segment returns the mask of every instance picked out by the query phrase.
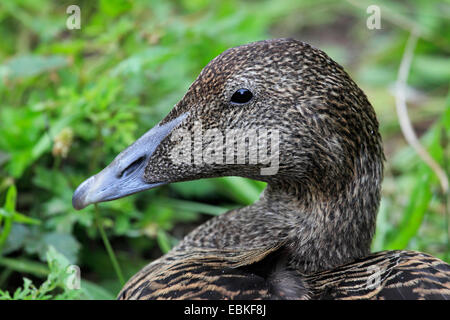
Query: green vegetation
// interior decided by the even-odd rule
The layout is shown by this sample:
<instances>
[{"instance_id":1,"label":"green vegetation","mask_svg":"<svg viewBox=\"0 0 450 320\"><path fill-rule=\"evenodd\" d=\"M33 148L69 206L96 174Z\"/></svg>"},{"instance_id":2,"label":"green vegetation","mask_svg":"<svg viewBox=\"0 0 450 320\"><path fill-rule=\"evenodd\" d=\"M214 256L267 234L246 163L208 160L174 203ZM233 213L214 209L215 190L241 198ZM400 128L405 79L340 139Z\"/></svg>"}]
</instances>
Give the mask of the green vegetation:
<instances>
[{"instance_id":1,"label":"green vegetation","mask_svg":"<svg viewBox=\"0 0 450 320\"><path fill-rule=\"evenodd\" d=\"M66 29L66 8L75 1L46 1L14 0L0 3L0 215L0 299L113 299L121 288L120 273L127 279L147 263L167 251L196 225L231 208L252 203L264 187L263 183L234 177L173 184L115 201L89 207L80 212L73 210L71 203L72 193L82 181L105 166L122 150L161 119L182 96L202 68L215 56L230 47L262 39L288 36L309 42L322 49L344 66L369 97L378 114L387 158L382 202L373 251L404 248L428 252L450 263L448 203L433 172L404 141L396 114L392 90L408 36L415 25L421 35L413 56L408 91L409 114L422 143L435 160L448 172L449 158L448 138L450 131L450 46L449 3L426 0L394 2L385 1L355 2L324 0L282 1L220 1L198 0L162 1L128 1L124 0L76 1L81 9L81 30ZM381 6L382 30L368 30L366 9L371 3ZM73 263L81 268L81 290L67 289L68 267ZM114 252L104 249L109 240Z\"/></svg>"}]
</instances>

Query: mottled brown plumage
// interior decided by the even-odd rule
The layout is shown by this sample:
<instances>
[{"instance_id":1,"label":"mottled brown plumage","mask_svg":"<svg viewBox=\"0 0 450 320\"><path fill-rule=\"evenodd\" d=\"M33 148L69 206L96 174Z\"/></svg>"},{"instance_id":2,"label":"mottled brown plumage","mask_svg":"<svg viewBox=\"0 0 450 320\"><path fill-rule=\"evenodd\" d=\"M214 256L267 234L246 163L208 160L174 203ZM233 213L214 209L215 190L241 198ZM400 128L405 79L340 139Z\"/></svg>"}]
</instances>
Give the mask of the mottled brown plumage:
<instances>
[{"instance_id":1,"label":"mottled brown plumage","mask_svg":"<svg viewBox=\"0 0 450 320\"><path fill-rule=\"evenodd\" d=\"M249 143L245 164L195 163L194 157L186 163L173 163L170 152L179 141L169 133L145 159L144 183L155 184L223 176L239 176L268 182L268 186L259 200L252 205L213 218L192 232L167 254L151 263L130 279L119 295L120 299L358 299L389 299L450 298L450 266L440 260L421 253L406 251L395 251L370 254L370 245L374 232L383 172L383 151L375 112L364 94L341 67L321 51L307 44L291 39L278 39L248 44L225 51L206 66L181 100L159 125L163 125L182 118L176 129L194 130L196 121L201 121L203 130L217 129L220 133L232 129L267 129L280 131L279 156L279 171L274 175L261 175L262 164L251 164L248 153L254 145ZM240 106L230 103L231 96L240 88L249 89L253 94L251 101ZM86 200L85 185L74 199L74 204L79 207L102 200Z\"/></svg>"}]
</instances>

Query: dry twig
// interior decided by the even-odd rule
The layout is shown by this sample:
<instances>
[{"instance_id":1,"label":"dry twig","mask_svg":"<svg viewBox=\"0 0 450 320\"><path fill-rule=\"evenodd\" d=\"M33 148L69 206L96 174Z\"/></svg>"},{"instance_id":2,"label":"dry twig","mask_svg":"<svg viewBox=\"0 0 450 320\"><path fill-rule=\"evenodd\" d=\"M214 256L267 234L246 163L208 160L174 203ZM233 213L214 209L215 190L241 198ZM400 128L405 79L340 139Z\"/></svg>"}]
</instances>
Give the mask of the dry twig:
<instances>
[{"instance_id":1,"label":"dry twig","mask_svg":"<svg viewBox=\"0 0 450 320\"><path fill-rule=\"evenodd\" d=\"M449 184L447 175L435 160L434 160L420 143L415 133L408 115L406 101L406 92L407 80L415 47L419 36L416 27L411 32L410 36L408 39L399 69L396 86L395 94L396 108L402 132L406 140L415 150L425 163L434 171L438 178L444 195L446 195L449 189Z\"/></svg>"}]
</instances>

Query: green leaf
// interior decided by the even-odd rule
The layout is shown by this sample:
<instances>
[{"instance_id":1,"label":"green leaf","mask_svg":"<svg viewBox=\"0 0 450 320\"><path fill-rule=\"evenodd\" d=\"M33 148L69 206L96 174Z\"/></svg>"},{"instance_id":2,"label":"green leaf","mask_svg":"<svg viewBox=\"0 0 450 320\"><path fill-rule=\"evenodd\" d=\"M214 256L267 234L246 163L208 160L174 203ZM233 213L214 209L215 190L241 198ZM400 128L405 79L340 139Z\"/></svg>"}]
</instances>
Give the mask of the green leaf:
<instances>
[{"instance_id":1,"label":"green leaf","mask_svg":"<svg viewBox=\"0 0 450 320\"><path fill-rule=\"evenodd\" d=\"M16 203L17 194L17 190L14 184L9 187L7 192L6 197L4 208L2 211L3 215L0 216L4 216L4 223L0 235L0 252L1 252L11 230L12 226ZM2 219L0 219L1 224Z\"/></svg>"},{"instance_id":2,"label":"green leaf","mask_svg":"<svg viewBox=\"0 0 450 320\"><path fill-rule=\"evenodd\" d=\"M228 192L234 199L245 205L253 204L259 197L263 189L264 184L256 184L251 180L239 177L225 177L218 180L223 186L225 189L224 191Z\"/></svg>"},{"instance_id":3,"label":"green leaf","mask_svg":"<svg viewBox=\"0 0 450 320\"><path fill-rule=\"evenodd\" d=\"M229 210L228 208L221 207L190 201L181 200L173 199L168 199L165 201L160 201L176 209L189 211L209 214L212 215L219 215Z\"/></svg>"},{"instance_id":4,"label":"green leaf","mask_svg":"<svg viewBox=\"0 0 450 320\"><path fill-rule=\"evenodd\" d=\"M116 297L110 292L104 288L92 282L82 279L81 282L81 290L83 295L86 299L95 300L114 300Z\"/></svg>"},{"instance_id":5,"label":"green leaf","mask_svg":"<svg viewBox=\"0 0 450 320\"><path fill-rule=\"evenodd\" d=\"M55 233L47 233L43 238L43 242L47 247L54 248L52 252L57 249L59 255L65 258L69 262L74 263L77 261L77 257L80 246L78 242L71 234Z\"/></svg>"},{"instance_id":6,"label":"green leaf","mask_svg":"<svg viewBox=\"0 0 450 320\"><path fill-rule=\"evenodd\" d=\"M164 252L162 253L166 253L170 251L172 247L172 242L171 244L170 236L162 229L158 229L157 234L157 241L161 250Z\"/></svg>"},{"instance_id":7,"label":"green leaf","mask_svg":"<svg viewBox=\"0 0 450 320\"><path fill-rule=\"evenodd\" d=\"M132 2L128 0L100 0L100 5L101 11L113 17L130 10L132 7Z\"/></svg>"},{"instance_id":8,"label":"green leaf","mask_svg":"<svg viewBox=\"0 0 450 320\"><path fill-rule=\"evenodd\" d=\"M65 257L69 261L72 263L76 263L80 245L72 234L55 232L50 232L46 233L38 232L37 235L30 236L26 241L26 245L25 248L28 253L32 254L37 253L42 261L46 261L48 249L52 247Z\"/></svg>"},{"instance_id":9,"label":"green leaf","mask_svg":"<svg viewBox=\"0 0 450 320\"><path fill-rule=\"evenodd\" d=\"M448 84L450 77L450 61L447 56L427 55L416 55L414 59L412 67L412 80L416 80L417 82L424 83Z\"/></svg>"},{"instance_id":10,"label":"green leaf","mask_svg":"<svg viewBox=\"0 0 450 320\"><path fill-rule=\"evenodd\" d=\"M4 210L6 209L0 208L0 216L9 217L11 217L13 222L16 222L26 224L31 224L38 225L42 222L41 221L24 215L20 213L16 212L11 213L11 212Z\"/></svg>"},{"instance_id":11,"label":"green leaf","mask_svg":"<svg viewBox=\"0 0 450 320\"><path fill-rule=\"evenodd\" d=\"M27 55L16 57L1 65L0 66L0 75L3 75L3 77L16 78L20 78L29 77L60 68L65 66L69 63L65 57L56 55L49 56Z\"/></svg>"},{"instance_id":12,"label":"green leaf","mask_svg":"<svg viewBox=\"0 0 450 320\"><path fill-rule=\"evenodd\" d=\"M16 185L11 185L8 190L7 193L4 207L6 211L11 212L15 212L16 203L17 195L17 190L15 186Z\"/></svg>"},{"instance_id":13,"label":"green leaf","mask_svg":"<svg viewBox=\"0 0 450 320\"><path fill-rule=\"evenodd\" d=\"M2 253L5 255L20 249L25 245L27 237L29 236L30 231L28 227L17 223L13 223L11 230L5 243L3 249Z\"/></svg>"},{"instance_id":14,"label":"green leaf","mask_svg":"<svg viewBox=\"0 0 450 320\"><path fill-rule=\"evenodd\" d=\"M34 275L40 277L45 276L50 272L47 266L39 262L34 261L22 258L10 258L0 257L0 266L14 270L20 273L26 273Z\"/></svg>"},{"instance_id":15,"label":"green leaf","mask_svg":"<svg viewBox=\"0 0 450 320\"><path fill-rule=\"evenodd\" d=\"M405 249L412 237L416 235L418 230L421 225L422 221L432 197L429 173L425 177L418 181L409 199L409 202L403 214L402 219L388 243L385 245L387 250Z\"/></svg>"},{"instance_id":16,"label":"green leaf","mask_svg":"<svg viewBox=\"0 0 450 320\"><path fill-rule=\"evenodd\" d=\"M45 189L52 192L57 195L63 195L66 190L70 189L68 185L67 178L62 172L55 170L49 169L42 167L37 167L35 175L33 179L33 183L37 186Z\"/></svg>"},{"instance_id":17,"label":"green leaf","mask_svg":"<svg viewBox=\"0 0 450 320\"><path fill-rule=\"evenodd\" d=\"M66 256L57 250L53 245L49 245L49 246L46 252L46 260L49 265L51 271L57 269L55 268L61 269L65 269L70 263Z\"/></svg>"}]
</instances>

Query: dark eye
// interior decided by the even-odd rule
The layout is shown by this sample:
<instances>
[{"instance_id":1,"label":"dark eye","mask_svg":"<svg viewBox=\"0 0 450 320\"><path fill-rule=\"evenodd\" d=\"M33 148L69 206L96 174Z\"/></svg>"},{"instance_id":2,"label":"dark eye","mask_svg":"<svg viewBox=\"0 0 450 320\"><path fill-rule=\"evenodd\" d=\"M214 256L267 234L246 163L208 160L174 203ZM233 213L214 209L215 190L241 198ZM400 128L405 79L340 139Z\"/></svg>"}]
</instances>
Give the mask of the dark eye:
<instances>
[{"instance_id":1,"label":"dark eye","mask_svg":"<svg viewBox=\"0 0 450 320\"><path fill-rule=\"evenodd\" d=\"M245 88L243 88L236 91L231 98L231 102L237 104L244 104L248 102L252 99L253 95L251 91Z\"/></svg>"}]
</instances>

